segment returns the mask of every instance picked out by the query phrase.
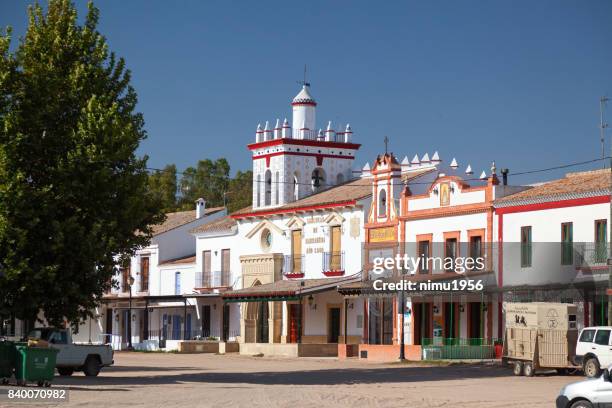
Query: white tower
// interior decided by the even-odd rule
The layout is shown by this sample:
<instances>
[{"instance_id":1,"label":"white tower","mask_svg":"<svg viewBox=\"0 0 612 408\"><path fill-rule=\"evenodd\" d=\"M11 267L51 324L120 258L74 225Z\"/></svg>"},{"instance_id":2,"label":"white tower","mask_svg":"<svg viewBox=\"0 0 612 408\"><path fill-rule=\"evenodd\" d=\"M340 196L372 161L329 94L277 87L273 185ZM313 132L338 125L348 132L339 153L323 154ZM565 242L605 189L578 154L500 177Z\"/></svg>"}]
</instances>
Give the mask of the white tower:
<instances>
[{"instance_id":1,"label":"white tower","mask_svg":"<svg viewBox=\"0 0 612 408\"><path fill-rule=\"evenodd\" d=\"M316 121L315 110L317 103L310 94L309 89L309 85L304 84L302 89L294 98L292 102L293 112L293 124L294 138L303 139L316 139Z\"/></svg>"},{"instance_id":2,"label":"white tower","mask_svg":"<svg viewBox=\"0 0 612 408\"><path fill-rule=\"evenodd\" d=\"M302 89L292 101L293 119L292 117L293 128L289 127L289 121L284 120L281 128L278 119L273 131L266 120L264 128L258 125L255 142L248 146L252 152L253 164L253 209L280 206L302 198L330 187L351 180L353 162L360 145L351 142L352 130L348 124L345 132L334 132L330 121L325 132L317 130L315 119L316 103L310 94L308 85L304 85Z\"/></svg>"}]
</instances>

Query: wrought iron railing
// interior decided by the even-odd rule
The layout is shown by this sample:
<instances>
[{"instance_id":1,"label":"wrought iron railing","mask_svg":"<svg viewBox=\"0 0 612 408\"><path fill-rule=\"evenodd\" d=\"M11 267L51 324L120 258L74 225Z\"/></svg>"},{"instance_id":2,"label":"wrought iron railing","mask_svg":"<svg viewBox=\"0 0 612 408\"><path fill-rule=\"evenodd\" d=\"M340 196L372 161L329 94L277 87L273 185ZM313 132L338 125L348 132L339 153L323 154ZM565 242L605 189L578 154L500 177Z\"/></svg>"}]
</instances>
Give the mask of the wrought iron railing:
<instances>
[{"instance_id":1,"label":"wrought iron railing","mask_svg":"<svg viewBox=\"0 0 612 408\"><path fill-rule=\"evenodd\" d=\"M591 268L606 267L609 253L609 246L607 242L598 243L594 243L578 243L574 244L574 262L576 267L583 268Z\"/></svg>"},{"instance_id":2,"label":"wrought iron railing","mask_svg":"<svg viewBox=\"0 0 612 408\"><path fill-rule=\"evenodd\" d=\"M283 262L283 267L282 271L284 275L304 274L304 255L285 255Z\"/></svg>"},{"instance_id":3,"label":"wrought iron railing","mask_svg":"<svg viewBox=\"0 0 612 408\"><path fill-rule=\"evenodd\" d=\"M338 252L325 252L323 255L323 266L322 264L323 271L339 271L344 270L344 251Z\"/></svg>"},{"instance_id":4,"label":"wrought iron railing","mask_svg":"<svg viewBox=\"0 0 612 408\"><path fill-rule=\"evenodd\" d=\"M422 360L442 360L451 359L474 360L486 360L500 358L501 348L503 343L501 339L495 338L490 339L486 338L424 338L421 340Z\"/></svg>"},{"instance_id":5,"label":"wrought iron railing","mask_svg":"<svg viewBox=\"0 0 612 408\"><path fill-rule=\"evenodd\" d=\"M196 288L208 288L227 287L231 286L231 271L212 271L210 272L200 272L196 274Z\"/></svg>"}]
</instances>

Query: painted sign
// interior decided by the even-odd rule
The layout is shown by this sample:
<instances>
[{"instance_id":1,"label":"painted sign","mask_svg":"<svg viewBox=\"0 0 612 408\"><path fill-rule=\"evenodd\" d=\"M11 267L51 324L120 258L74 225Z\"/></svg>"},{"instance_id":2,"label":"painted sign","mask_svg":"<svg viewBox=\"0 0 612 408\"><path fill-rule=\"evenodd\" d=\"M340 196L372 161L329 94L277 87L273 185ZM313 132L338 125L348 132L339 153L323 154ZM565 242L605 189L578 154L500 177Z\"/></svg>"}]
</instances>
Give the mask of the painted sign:
<instances>
[{"instance_id":1,"label":"painted sign","mask_svg":"<svg viewBox=\"0 0 612 408\"><path fill-rule=\"evenodd\" d=\"M395 227L385 227L383 228L369 229L369 242L381 242L394 241L396 240Z\"/></svg>"}]
</instances>

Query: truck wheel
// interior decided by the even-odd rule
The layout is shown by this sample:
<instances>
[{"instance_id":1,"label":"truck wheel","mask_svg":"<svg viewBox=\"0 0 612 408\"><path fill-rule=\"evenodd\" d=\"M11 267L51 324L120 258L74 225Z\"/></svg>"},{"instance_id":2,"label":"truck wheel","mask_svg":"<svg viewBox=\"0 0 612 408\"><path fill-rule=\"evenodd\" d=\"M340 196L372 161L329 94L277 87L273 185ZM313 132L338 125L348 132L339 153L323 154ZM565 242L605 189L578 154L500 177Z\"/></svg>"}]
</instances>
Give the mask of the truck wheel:
<instances>
[{"instance_id":1,"label":"truck wheel","mask_svg":"<svg viewBox=\"0 0 612 408\"><path fill-rule=\"evenodd\" d=\"M74 373L74 369L71 367L58 367L57 369L59 374L62 376L70 376Z\"/></svg>"},{"instance_id":2,"label":"truck wheel","mask_svg":"<svg viewBox=\"0 0 612 408\"><path fill-rule=\"evenodd\" d=\"M592 378L599 377L601 373L600 365L597 359L593 357L586 360L584 364L584 372L587 377Z\"/></svg>"},{"instance_id":3,"label":"truck wheel","mask_svg":"<svg viewBox=\"0 0 612 408\"><path fill-rule=\"evenodd\" d=\"M593 406L589 401L585 400L581 400L573 403L570 408L593 408Z\"/></svg>"},{"instance_id":4,"label":"truck wheel","mask_svg":"<svg viewBox=\"0 0 612 408\"><path fill-rule=\"evenodd\" d=\"M523 373L523 363L519 361L515 361L513 365L513 372L515 376L521 376Z\"/></svg>"},{"instance_id":5,"label":"truck wheel","mask_svg":"<svg viewBox=\"0 0 612 408\"><path fill-rule=\"evenodd\" d=\"M532 363L525 363L523 369L523 374L527 377L533 377L535 373L535 371Z\"/></svg>"},{"instance_id":6,"label":"truck wheel","mask_svg":"<svg viewBox=\"0 0 612 408\"><path fill-rule=\"evenodd\" d=\"M94 356L88 356L83 367L83 371L86 376L97 376L100 370L100 364L98 358Z\"/></svg>"}]
</instances>

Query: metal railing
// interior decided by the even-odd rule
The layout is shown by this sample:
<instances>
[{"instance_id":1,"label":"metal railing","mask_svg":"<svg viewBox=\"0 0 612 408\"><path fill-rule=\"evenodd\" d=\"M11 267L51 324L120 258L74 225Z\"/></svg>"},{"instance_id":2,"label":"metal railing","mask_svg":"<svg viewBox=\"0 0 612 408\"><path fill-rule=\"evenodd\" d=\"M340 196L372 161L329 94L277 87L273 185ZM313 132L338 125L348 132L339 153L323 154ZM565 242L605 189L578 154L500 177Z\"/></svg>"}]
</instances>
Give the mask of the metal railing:
<instances>
[{"instance_id":1,"label":"metal railing","mask_svg":"<svg viewBox=\"0 0 612 408\"><path fill-rule=\"evenodd\" d=\"M473 360L486 360L498 358L503 343L501 339L495 338L490 339L486 338L423 338L421 342L422 356L422 360L443 360L450 359Z\"/></svg>"},{"instance_id":2,"label":"metal railing","mask_svg":"<svg viewBox=\"0 0 612 408\"><path fill-rule=\"evenodd\" d=\"M331 271L340 271L344 270L344 251L338 252L323 252L323 263L322 267L324 272Z\"/></svg>"},{"instance_id":3,"label":"metal railing","mask_svg":"<svg viewBox=\"0 0 612 408\"><path fill-rule=\"evenodd\" d=\"M167 326L169 327L158 329L148 331L148 340L157 340L161 341L166 340L198 340L221 341L235 339L239 334L239 330L230 330L224 333L218 328L214 329L210 329L192 328L184 333L182 326L180 330L173 327Z\"/></svg>"},{"instance_id":4,"label":"metal railing","mask_svg":"<svg viewBox=\"0 0 612 408\"><path fill-rule=\"evenodd\" d=\"M609 245L605 242L600 243L580 243L574 244L574 262L576 267L585 268L597 268L606 267L609 251Z\"/></svg>"},{"instance_id":5,"label":"metal railing","mask_svg":"<svg viewBox=\"0 0 612 408\"><path fill-rule=\"evenodd\" d=\"M231 271L213 271L211 272L200 272L196 274L196 287L201 288L227 287L231 286Z\"/></svg>"},{"instance_id":6,"label":"metal railing","mask_svg":"<svg viewBox=\"0 0 612 408\"><path fill-rule=\"evenodd\" d=\"M299 274L304 274L304 255L284 255L282 274L286 275Z\"/></svg>"}]
</instances>

